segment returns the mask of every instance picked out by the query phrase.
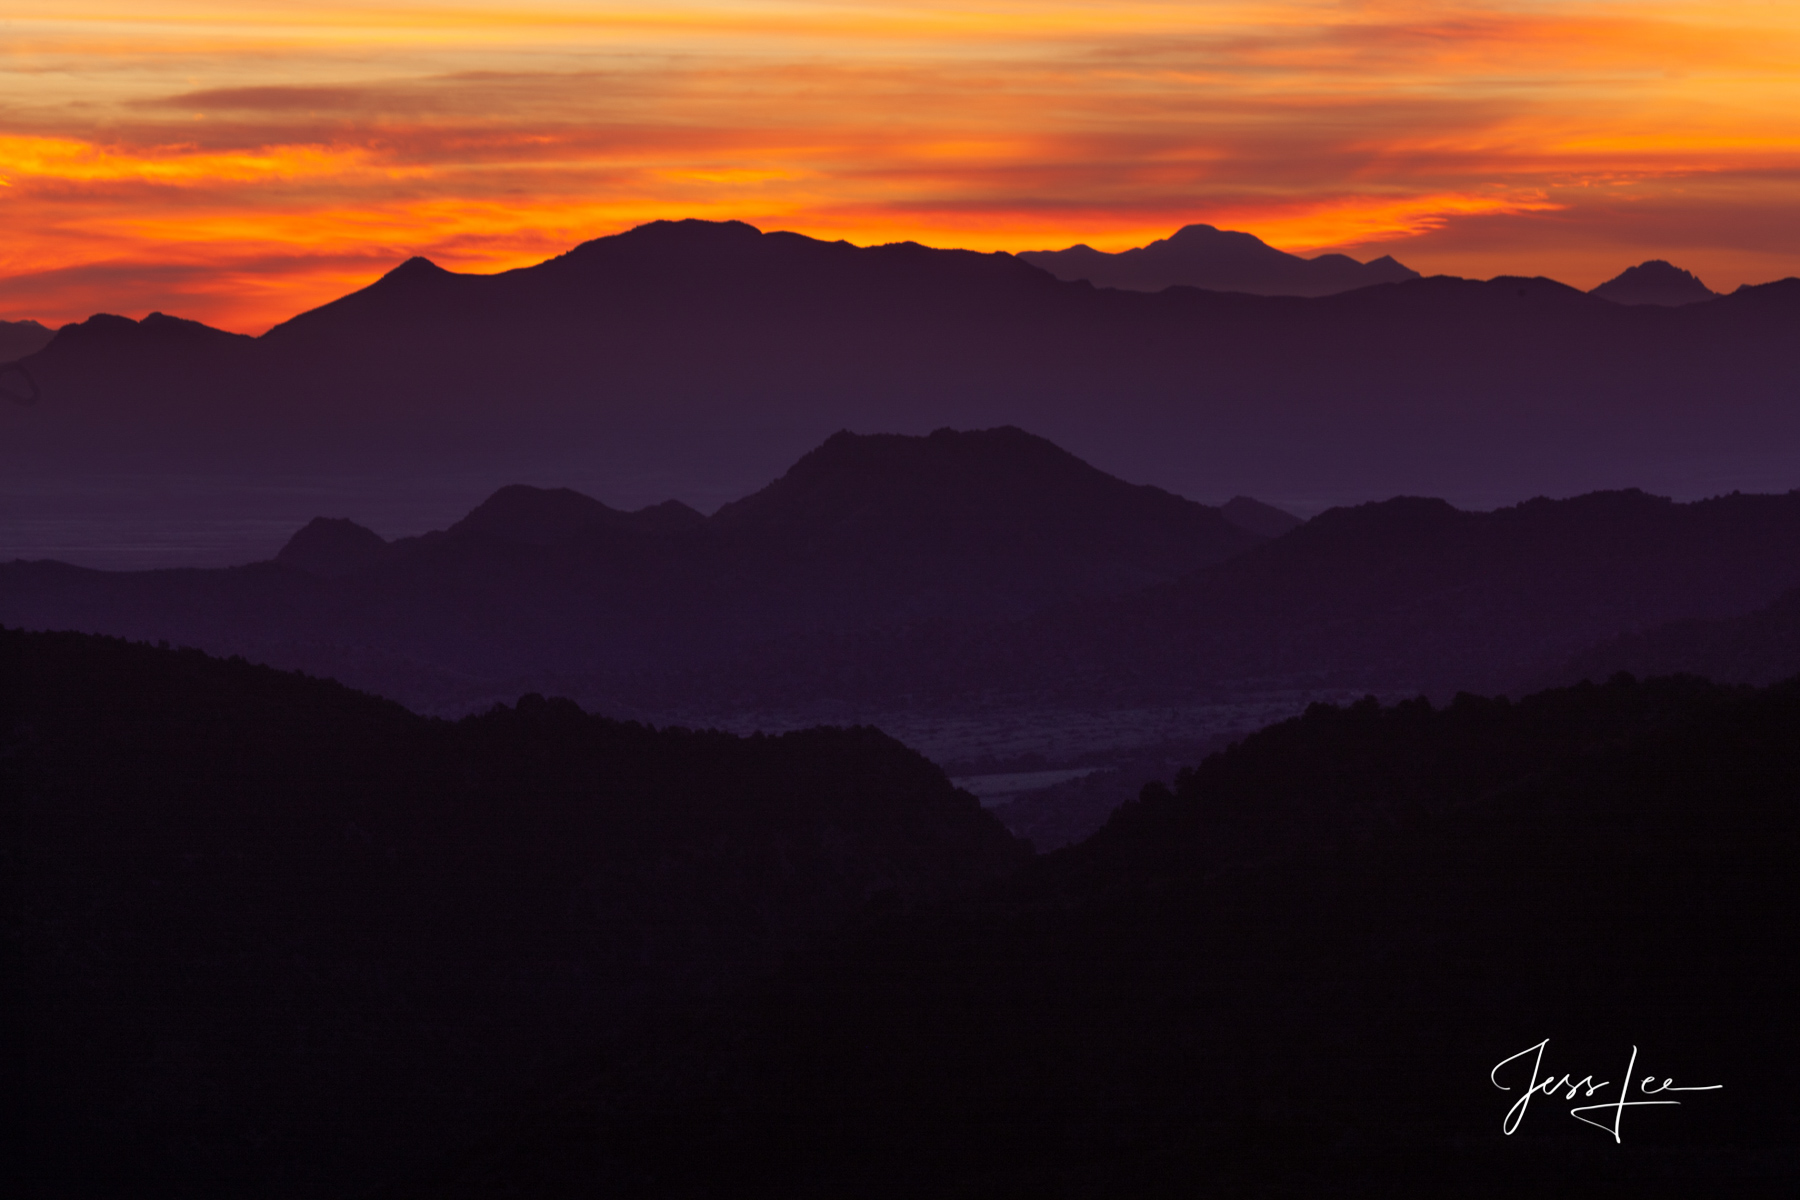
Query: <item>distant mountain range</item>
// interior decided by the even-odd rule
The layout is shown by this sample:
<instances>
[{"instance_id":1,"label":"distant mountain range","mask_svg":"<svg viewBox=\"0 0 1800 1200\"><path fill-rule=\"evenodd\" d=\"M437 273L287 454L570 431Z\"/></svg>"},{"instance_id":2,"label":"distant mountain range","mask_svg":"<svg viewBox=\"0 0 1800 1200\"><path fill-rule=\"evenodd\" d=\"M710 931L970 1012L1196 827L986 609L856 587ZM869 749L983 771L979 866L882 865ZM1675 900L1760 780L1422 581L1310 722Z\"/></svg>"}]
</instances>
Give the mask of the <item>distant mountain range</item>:
<instances>
[{"instance_id":1,"label":"distant mountain range","mask_svg":"<svg viewBox=\"0 0 1800 1200\"><path fill-rule=\"evenodd\" d=\"M835 435L767 487L706 517L675 502L624 513L573 491L506 487L447 530L391 543L349 520L319 518L300 530L271 562L230 569L107 573L50 562L0 565L0 623L40 628L70 628L193 645L330 674L429 708L461 687L464 702L528 676L603 680L616 689L630 676L688 667L748 652L936 622L963 624L1017 619L1059 604L1122 595L1232 556L1268 540L1243 523L1271 528L1297 519L1243 497L1228 512L1110 477L1039 437L1005 428L964 434L944 429L926 437Z\"/></svg>"},{"instance_id":2,"label":"distant mountain range","mask_svg":"<svg viewBox=\"0 0 1800 1200\"><path fill-rule=\"evenodd\" d=\"M233 515L253 531L306 520L305 496L329 491L367 524L404 530L389 501L461 481L467 504L511 481L570 487L624 510L676 498L704 513L747 494L837 429L921 434L938 427L1029 427L1110 473L1202 499L1247 494L1298 512L1393 494L1438 495L1470 508L1632 485L1682 497L1791 488L1800 451L1800 357L1790 352L1800 281L1783 281L1676 308L1613 304L1545 279L1409 279L1307 300L1175 288L1150 295L1061 281L1020 258L900 245L860 248L727 223L661 222L586 244L539 266L488 276L458 275L414 259L369 287L249 339L169 317L99 317L65 329L21 365L43 396L35 405L0 404L0 464L35 520L100 530L170 512L170 491L206 485L238 497ZM264 483L294 481L282 499L249 512ZM238 560L273 553L275 543L244 541ZM120 496L111 515L93 509L102 493Z\"/></svg>"},{"instance_id":3,"label":"distant mountain range","mask_svg":"<svg viewBox=\"0 0 1800 1200\"><path fill-rule=\"evenodd\" d=\"M1309 259L1279 251L1248 233L1221 230L1207 224L1192 224L1145 246L1116 253L1101 252L1081 244L1059 251L1022 251L1018 257L1064 280L1091 282L1094 286L1156 292L1174 286L1271 296L1324 296L1377 284L1419 279L1419 274L1386 255L1365 264L1342 254L1328 254Z\"/></svg>"},{"instance_id":4,"label":"distant mountain range","mask_svg":"<svg viewBox=\"0 0 1800 1200\"><path fill-rule=\"evenodd\" d=\"M0 624L74 629L184 644L328 675L432 711L464 711L520 690L561 691L605 711L699 720L845 704L848 711L960 711L975 705L1126 707L1240 694L1348 689L1394 693L1516 690L1553 676L1569 659L1609 640L1676 621L1742 618L1800 584L1800 494L1727 496L1683 505L1632 490L1469 513L1439 500L1409 498L1329 511L1302 525L1252 500L1217 510L1113 478L1033 435L1007 428L977 432L832 437L765 489L708 517L675 503L625 513L573 492L508 486L447 530L391 542L343 518L311 522L270 562L214 571L99 572L51 562L0 565Z\"/></svg>"},{"instance_id":5,"label":"distant mountain range","mask_svg":"<svg viewBox=\"0 0 1800 1200\"><path fill-rule=\"evenodd\" d=\"M1676 621L1742 619L1800 584L1800 491L1781 495L1735 495L1681 505L1633 490L1533 502L1493 512L1465 512L1437 500L1406 498L1326 512L1276 541L1126 596L1061 606L1006 625L938 627L835 644L816 653L721 664L709 682L687 677L675 694L707 692L765 706L818 695L871 704L901 696L948 707L969 696L1011 696L1035 705L1148 704L1244 692L1341 688L1448 698L1459 690L1515 692L1572 676L1564 664L1598 644ZM1632 663L1601 655L1605 675ZM1659 656L1644 663L1660 672L1678 664Z\"/></svg>"}]
</instances>

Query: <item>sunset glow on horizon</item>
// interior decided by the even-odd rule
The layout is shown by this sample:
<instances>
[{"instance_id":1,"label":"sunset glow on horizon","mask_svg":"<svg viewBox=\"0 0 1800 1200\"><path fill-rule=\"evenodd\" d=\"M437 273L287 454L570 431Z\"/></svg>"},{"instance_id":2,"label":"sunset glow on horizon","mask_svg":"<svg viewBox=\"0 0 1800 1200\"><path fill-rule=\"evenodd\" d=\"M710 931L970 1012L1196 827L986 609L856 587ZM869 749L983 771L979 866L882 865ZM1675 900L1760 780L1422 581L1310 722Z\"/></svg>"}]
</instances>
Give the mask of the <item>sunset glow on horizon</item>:
<instances>
[{"instance_id":1,"label":"sunset glow on horizon","mask_svg":"<svg viewBox=\"0 0 1800 1200\"><path fill-rule=\"evenodd\" d=\"M508 270L656 218L722 218L864 244L903 240L987 250L1135 247L1195 221L1249 231L1293 253L1391 254L1426 274L1545 274L1587 288L1646 258L1670 258L1720 291L1800 271L1800 4L1677 0L1443 3L989 1L981 4L854 0L694 0L690 3L454 0L372 3L14 0L0 25L0 317L58 324L105 310L137 316L156 309L251 333L369 282L414 253L460 271Z\"/></svg>"}]
</instances>

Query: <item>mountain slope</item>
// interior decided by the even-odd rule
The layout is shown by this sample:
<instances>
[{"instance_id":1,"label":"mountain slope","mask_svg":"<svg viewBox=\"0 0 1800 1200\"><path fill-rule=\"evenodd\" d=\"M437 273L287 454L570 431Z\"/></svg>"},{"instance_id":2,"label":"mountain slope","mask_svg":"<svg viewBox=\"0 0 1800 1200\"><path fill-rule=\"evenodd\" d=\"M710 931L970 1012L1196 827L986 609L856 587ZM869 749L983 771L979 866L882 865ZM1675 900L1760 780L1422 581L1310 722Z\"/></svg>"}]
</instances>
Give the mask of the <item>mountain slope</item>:
<instances>
[{"instance_id":1,"label":"mountain slope","mask_svg":"<svg viewBox=\"0 0 1800 1200\"><path fill-rule=\"evenodd\" d=\"M556 1081L560 1063L628 1037L654 1015L767 969L872 901L900 907L968 887L1017 863L1026 851L929 763L874 730L818 730L772 738L654 729L590 718L569 702L530 696L456 724L431 721L333 684L243 664L81 635L0 633L0 852L8 866L3 910L6 989L0 995L0 1191L16 1196L338 1196L359 1194Z\"/></svg>"},{"instance_id":2,"label":"mountain slope","mask_svg":"<svg viewBox=\"0 0 1800 1200\"><path fill-rule=\"evenodd\" d=\"M1622 671L1640 674L1693 674L1731 683L1766 684L1800 674L1800 589L1787 591L1763 609L1730 618L1684 620L1620 636L1577 655L1552 674L1558 679L1603 678Z\"/></svg>"},{"instance_id":3,"label":"mountain slope","mask_svg":"<svg viewBox=\"0 0 1800 1200\"><path fill-rule=\"evenodd\" d=\"M1248 553L1125 597L1065 606L1002 627L921 630L908 638L840 644L826 654L746 663L707 687L740 697L822 695L856 698L927 696L947 705L970 696L1037 696L1037 703L1128 705L1249 691L1336 688L1449 696L1460 690L1514 689L1535 683L1580 651L1604 639L1677 620L1729 618L1758 609L1800 582L1800 494L1727 496L1686 505L1630 490L1530 503L1492 512L1463 512L1439 500L1407 498L1331 511ZM681 686L702 691L697 678Z\"/></svg>"},{"instance_id":4,"label":"mountain slope","mask_svg":"<svg viewBox=\"0 0 1800 1200\"><path fill-rule=\"evenodd\" d=\"M1672 307L1711 300L1717 296L1694 275L1663 260L1652 260L1627 269L1616 277L1592 289L1590 293L1613 302L1628 305L1655 305Z\"/></svg>"},{"instance_id":5,"label":"mountain slope","mask_svg":"<svg viewBox=\"0 0 1800 1200\"><path fill-rule=\"evenodd\" d=\"M707 1018L672 1024L662 1040L388 1197L623 1194L1116 1196L1192 1196L1196 1181L1230 1195L1784 1195L1797 1146L1781 1102L1800 1056L1785 997L1796 981L1793 870L1800 851L1800 697L1793 685L1754 694L1685 681L1617 681L1507 702L1464 697L1453 704L1318 706L1182 773L1173 791L1152 788L1086 844L1042 859L970 901L859 926ZM1547 1039L1543 1073L1596 1081L1595 1105L1617 1098L1623 1071L1688 1088L1678 1107L1626 1109L1618 1139L1571 1119L1562 1087L1535 1094L1512 1135L1501 1128L1532 1077L1515 1056Z\"/></svg>"},{"instance_id":6,"label":"mountain slope","mask_svg":"<svg viewBox=\"0 0 1800 1200\"><path fill-rule=\"evenodd\" d=\"M9 363L41 350L55 336L53 331L33 320L19 321L0 321L0 363Z\"/></svg>"}]
</instances>

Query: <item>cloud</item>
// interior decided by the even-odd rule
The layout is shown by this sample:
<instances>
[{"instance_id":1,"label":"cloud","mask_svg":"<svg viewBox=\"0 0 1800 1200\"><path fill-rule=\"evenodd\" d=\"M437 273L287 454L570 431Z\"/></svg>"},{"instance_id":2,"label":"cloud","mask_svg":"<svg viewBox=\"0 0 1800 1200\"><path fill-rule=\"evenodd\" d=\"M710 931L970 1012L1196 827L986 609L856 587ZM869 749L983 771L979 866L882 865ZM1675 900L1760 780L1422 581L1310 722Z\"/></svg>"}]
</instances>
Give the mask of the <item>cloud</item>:
<instances>
[{"instance_id":1,"label":"cloud","mask_svg":"<svg viewBox=\"0 0 1800 1200\"><path fill-rule=\"evenodd\" d=\"M396 88L295 86L259 86L207 89L135 101L136 106L146 108L170 108L208 113L243 112L313 115L319 113L366 114L373 111L420 111L419 97ZM396 103L404 97L409 103Z\"/></svg>"}]
</instances>

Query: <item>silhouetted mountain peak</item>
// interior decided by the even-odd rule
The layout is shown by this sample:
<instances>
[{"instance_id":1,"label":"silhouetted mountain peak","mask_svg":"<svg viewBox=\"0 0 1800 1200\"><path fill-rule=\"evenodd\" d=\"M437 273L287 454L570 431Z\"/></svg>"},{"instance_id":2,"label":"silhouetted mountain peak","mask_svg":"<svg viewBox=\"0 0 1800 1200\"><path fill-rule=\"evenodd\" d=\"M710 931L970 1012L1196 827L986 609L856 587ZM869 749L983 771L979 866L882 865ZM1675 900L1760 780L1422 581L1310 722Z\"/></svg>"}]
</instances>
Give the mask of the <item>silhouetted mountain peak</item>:
<instances>
[{"instance_id":1,"label":"silhouetted mountain peak","mask_svg":"<svg viewBox=\"0 0 1800 1200\"><path fill-rule=\"evenodd\" d=\"M740 220L713 221L695 218L655 220L617 235L618 241L625 242L713 246L748 243L759 240L766 236L760 228Z\"/></svg>"},{"instance_id":2,"label":"silhouetted mountain peak","mask_svg":"<svg viewBox=\"0 0 1800 1200\"><path fill-rule=\"evenodd\" d=\"M94 314L87 321L69 324L60 328L45 346L42 353L53 354L105 352L115 347L154 348L202 348L221 345L248 346L255 341L251 337L214 328L200 322L153 312L140 321L109 313Z\"/></svg>"},{"instance_id":3,"label":"silhouetted mountain peak","mask_svg":"<svg viewBox=\"0 0 1800 1200\"><path fill-rule=\"evenodd\" d=\"M678 220L657 220L614 235L591 239L540 266L553 272L609 259L625 258L726 260L769 251L778 237L742 221L711 221L690 218Z\"/></svg>"},{"instance_id":4,"label":"silhouetted mountain peak","mask_svg":"<svg viewBox=\"0 0 1800 1200\"><path fill-rule=\"evenodd\" d=\"M0 320L0 363L10 363L42 349L54 337L54 332L35 320L26 320L14 322Z\"/></svg>"},{"instance_id":5,"label":"silhouetted mountain peak","mask_svg":"<svg viewBox=\"0 0 1800 1200\"><path fill-rule=\"evenodd\" d=\"M1042 438L1011 426L965 432L944 427L926 436L838 433L795 463L784 476L750 496L722 507L711 520L716 534L764 562L806 563L821 573L819 587L845 587L878 597L873 603L918 612L1021 614L1060 598L1116 594L1239 554L1265 539L1228 522L1218 511L1157 488L1126 483Z\"/></svg>"},{"instance_id":6,"label":"silhouetted mountain peak","mask_svg":"<svg viewBox=\"0 0 1800 1200\"><path fill-rule=\"evenodd\" d=\"M1387 282L1399 282L1420 277L1388 256L1366 265L1338 252L1308 259L1278 250L1247 232L1222 230L1208 224L1191 224L1145 246L1110 255L1082 244L1060 251L1026 251L1017 256L1065 280L1086 279L1097 286L1154 291L1177 285L1269 295L1321 296Z\"/></svg>"},{"instance_id":7,"label":"silhouetted mountain peak","mask_svg":"<svg viewBox=\"0 0 1800 1200\"><path fill-rule=\"evenodd\" d=\"M1241 495L1233 498L1220 509L1223 516L1235 526L1268 538L1279 537L1304 523L1303 519L1277 507Z\"/></svg>"},{"instance_id":8,"label":"silhouetted mountain peak","mask_svg":"<svg viewBox=\"0 0 1800 1200\"><path fill-rule=\"evenodd\" d=\"M544 489L525 485L511 485L500 489L448 530L453 534L482 533L510 541L543 544L569 539L594 528L617 524L627 515L581 493L565 488Z\"/></svg>"},{"instance_id":9,"label":"silhouetted mountain peak","mask_svg":"<svg viewBox=\"0 0 1800 1200\"><path fill-rule=\"evenodd\" d=\"M707 519L691 507L673 500L631 512L615 509L593 498L567 488L539 488L526 485L511 485L501 488L447 531L452 534L479 534L517 543L547 545L578 538L598 529L629 529L647 533L666 533L701 527Z\"/></svg>"},{"instance_id":10,"label":"silhouetted mountain peak","mask_svg":"<svg viewBox=\"0 0 1800 1200\"><path fill-rule=\"evenodd\" d=\"M1713 299L1716 295L1693 274L1663 260L1651 260L1628 269L1612 279L1592 289L1591 294L1618 304L1638 305L1679 306Z\"/></svg>"},{"instance_id":11,"label":"silhouetted mountain peak","mask_svg":"<svg viewBox=\"0 0 1800 1200\"><path fill-rule=\"evenodd\" d=\"M422 293L431 294L448 282L466 278L444 268L421 256L413 256L388 272L373 284L352 296L369 295L388 297L408 297Z\"/></svg>"},{"instance_id":12,"label":"silhouetted mountain peak","mask_svg":"<svg viewBox=\"0 0 1800 1200\"><path fill-rule=\"evenodd\" d=\"M275 561L310 574L331 578L352 574L385 557L390 548L388 543L373 531L348 519L319 517L314 519L294 535L277 555Z\"/></svg>"},{"instance_id":13,"label":"silhouetted mountain peak","mask_svg":"<svg viewBox=\"0 0 1800 1200\"><path fill-rule=\"evenodd\" d=\"M414 279L435 278L454 274L422 256L413 256L386 274L383 279L387 281L405 281Z\"/></svg>"},{"instance_id":14,"label":"silhouetted mountain peak","mask_svg":"<svg viewBox=\"0 0 1800 1200\"><path fill-rule=\"evenodd\" d=\"M1215 260L1236 259L1243 261L1281 261L1295 257L1280 251L1247 232L1222 230L1207 224L1191 224L1181 228L1168 238L1151 243L1142 249L1148 251L1163 247L1190 253L1204 253Z\"/></svg>"},{"instance_id":15,"label":"silhouetted mountain peak","mask_svg":"<svg viewBox=\"0 0 1800 1200\"><path fill-rule=\"evenodd\" d=\"M1422 545L1454 545L1461 540L1469 516L1443 499L1403 495L1386 500L1331 509L1303 524L1296 536L1268 549L1279 553L1286 546L1289 554L1304 555L1324 551L1329 557L1350 560L1411 559Z\"/></svg>"},{"instance_id":16,"label":"silhouetted mountain peak","mask_svg":"<svg viewBox=\"0 0 1800 1200\"><path fill-rule=\"evenodd\" d=\"M672 499L640 509L625 515L640 528L650 532L678 531L703 527L707 521L706 515L678 500Z\"/></svg>"},{"instance_id":17,"label":"silhouetted mountain peak","mask_svg":"<svg viewBox=\"0 0 1800 1200\"><path fill-rule=\"evenodd\" d=\"M1189 504L1159 489L1136 487L1105 474L1048 440L1011 426L965 432L943 427L924 437L838 432L796 462L780 479L747 498L724 506L714 518L725 524L792 522L843 524L867 520L878 514L907 519L926 516L992 518L998 511L1040 515L1089 503L1096 491L1155 494L1177 504Z\"/></svg>"}]
</instances>

